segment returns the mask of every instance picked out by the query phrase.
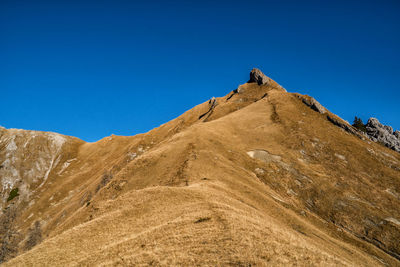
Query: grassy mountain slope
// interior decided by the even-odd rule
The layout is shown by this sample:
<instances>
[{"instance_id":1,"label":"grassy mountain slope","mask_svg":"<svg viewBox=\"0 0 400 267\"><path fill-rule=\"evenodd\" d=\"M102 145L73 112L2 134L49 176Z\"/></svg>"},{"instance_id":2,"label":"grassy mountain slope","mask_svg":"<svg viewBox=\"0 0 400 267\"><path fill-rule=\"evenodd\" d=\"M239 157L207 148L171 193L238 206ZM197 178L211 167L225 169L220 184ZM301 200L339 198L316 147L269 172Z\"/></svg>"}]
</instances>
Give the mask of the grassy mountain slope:
<instances>
[{"instance_id":1,"label":"grassy mountain slope","mask_svg":"<svg viewBox=\"0 0 400 267\"><path fill-rule=\"evenodd\" d=\"M3 202L3 219L7 210L16 209L13 224L19 238L15 243L17 257L7 262L4 266L27 265L126 265L133 264L190 265L219 264L242 265L254 264L345 265L400 265L400 154L343 130L329 121L326 116L335 117L332 113L321 114L306 106L298 95L288 93L273 81L267 85L245 84L226 96L198 105L177 118L147 133L131 137L110 136L92 144L71 138L58 151L60 159L49 157L48 178L31 179L23 173L19 177L29 188L27 198L17 197L11 201ZM29 250L26 246L36 221L40 223L41 243ZM21 162L34 166L41 156L26 157L23 145L17 142ZM45 137L30 154L50 146ZM2 130L4 148L11 142L3 138L12 130ZM3 193L7 195L12 188L8 187ZM36 171L33 175L43 176L42 172Z\"/></svg>"}]
</instances>

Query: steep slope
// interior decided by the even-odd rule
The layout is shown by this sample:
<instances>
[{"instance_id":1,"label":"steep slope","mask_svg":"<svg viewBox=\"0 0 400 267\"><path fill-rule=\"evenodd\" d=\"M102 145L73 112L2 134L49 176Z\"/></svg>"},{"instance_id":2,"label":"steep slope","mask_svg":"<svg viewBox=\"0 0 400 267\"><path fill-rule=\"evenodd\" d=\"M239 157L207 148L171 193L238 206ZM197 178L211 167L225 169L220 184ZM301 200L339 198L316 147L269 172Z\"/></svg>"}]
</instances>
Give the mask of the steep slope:
<instances>
[{"instance_id":1,"label":"steep slope","mask_svg":"<svg viewBox=\"0 0 400 267\"><path fill-rule=\"evenodd\" d=\"M57 183L57 178L72 162L80 144L84 143L79 139L49 132L28 131L13 129L8 130L0 126L0 179L1 183L0 216L0 262L17 254L18 250L17 246L26 237L18 226L22 226L25 231L29 231L28 226L24 226L19 214L24 210L35 209L35 201L40 201L40 197L46 192L48 187L53 183ZM34 213L27 217L35 218Z\"/></svg>"},{"instance_id":2,"label":"steep slope","mask_svg":"<svg viewBox=\"0 0 400 267\"><path fill-rule=\"evenodd\" d=\"M131 137L110 136L95 143L86 143L70 137L62 137L65 141L58 147L46 133L40 133L42 142L34 143L29 140L26 150L23 136L39 134L32 132L2 129L0 162L7 166L1 176L3 188L3 222L12 222L15 240L8 238L8 257L21 254L4 265L130 265L134 264L165 265L261 265L265 264L286 265L400 265L400 154L371 141L345 122L306 96L288 93L279 85L261 73L252 72L250 81L224 97L214 99L195 107L176 119L147 133ZM6 200L13 188L19 188L20 195L9 201ZM44 163L33 174L29 172L37 162Z\"/></svg>"}]
</instances>

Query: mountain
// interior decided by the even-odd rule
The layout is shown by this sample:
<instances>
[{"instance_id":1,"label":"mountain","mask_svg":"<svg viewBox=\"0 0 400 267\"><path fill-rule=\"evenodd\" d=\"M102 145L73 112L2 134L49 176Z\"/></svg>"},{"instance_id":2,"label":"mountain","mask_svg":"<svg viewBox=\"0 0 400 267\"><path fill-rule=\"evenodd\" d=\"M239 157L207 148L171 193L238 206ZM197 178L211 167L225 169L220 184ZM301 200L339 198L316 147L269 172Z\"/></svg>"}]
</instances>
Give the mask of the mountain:
<instances>
[{"instance_id":1,"label":"mountain","mask_svg":"<svg viewBox=\"0 0 400 267\"><path fill-rule=\"evenodd\" d=\"M359 131L321 105L312 97L289 92L258 70L252 70L249 81L223 97L214 98L193 108L177 118L147 133L134 136L111 136L94 143L87 143L77 138L52 133L0 128L0 177L1 181L0 258L4 266L59 265L238 265L319 265L400 266L400 154L371 139L368 134Z\"/></svg>"}]
</instances>

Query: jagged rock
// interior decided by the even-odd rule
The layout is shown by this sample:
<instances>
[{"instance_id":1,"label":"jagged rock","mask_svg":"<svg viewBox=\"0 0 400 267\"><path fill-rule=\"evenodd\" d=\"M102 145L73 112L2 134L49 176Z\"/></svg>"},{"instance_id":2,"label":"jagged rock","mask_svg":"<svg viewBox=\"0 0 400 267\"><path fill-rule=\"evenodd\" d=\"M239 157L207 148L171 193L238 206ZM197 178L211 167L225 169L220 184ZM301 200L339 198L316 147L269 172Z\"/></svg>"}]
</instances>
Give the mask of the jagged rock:
<instances>
[{"instance_id":1,"label":"jagged rock","mask_svg":"<svg viewBox=\"0 0 400 267\"><path fill-rule=\"evenodd\" d=\"M370 118L367 123L366 126L368 136L374 141L376 142L380 142L386 146L400 153L400 149L399 130L394 133L392 127L383 125L375 118Z\"/></svg>"},{"instance_id":2,"label":"jagged rock","mask_svg":"<svg viewBox=\"0 0 400 267\"><path fill-rule=\"evenodd\" d=\"M258 85L262 85L267 84L270 82L270 78L269 78L260 70L254 67L250 73L250 80L247 82L252 83L257 83Z\"/></svg>"},{"instance_id":3,"label":"jagged rock","mask_svg":"<svg viewBox=\"0 0 400 267\"><path fill-rule=\"evenodd\" d=\"M310 97L309 99L305 98L302 99L303 103L310 107L314 110L322 114L324 114L326 113L326 109L317 101L314 98Z\"/></svg>"},{"instance_id":4,"label":"jagged rock","mask_svg":"<svg viewBox=\"0 0 400 267\"><path fill-rule=\"evenodd\" d=\"M393 128L390 126L384 125L383 127L391 134L393 134Z\"/></svg>"},{"instance_id":5,"label":"jagged rock","mask_svg":"<svg viewBox=\"0 0 400 267\"><path fill-rule=\"evenodd\" d=\"M400 131L398 130L394 132L394 134L400 141Z\"/></svg>"}]
</instances>

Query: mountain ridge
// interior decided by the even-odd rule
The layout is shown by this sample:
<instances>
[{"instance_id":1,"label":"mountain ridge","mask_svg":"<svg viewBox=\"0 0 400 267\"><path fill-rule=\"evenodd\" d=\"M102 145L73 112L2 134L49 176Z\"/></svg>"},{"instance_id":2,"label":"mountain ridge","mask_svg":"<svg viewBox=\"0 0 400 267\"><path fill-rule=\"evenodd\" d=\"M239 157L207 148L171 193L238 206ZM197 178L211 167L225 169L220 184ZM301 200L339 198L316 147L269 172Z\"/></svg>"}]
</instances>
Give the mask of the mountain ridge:
<instances>
[{"instance_id":1,"label":"mountain ridge","mask_svg":"<svg viewBox=\"0 0 400 267\"><path fill-rule=\"evenodd\" d=\"M49 264L61 265L118 264L266 264L323 263L329 265L361 265L382 264L397 265L399 257L399 225L400 159L399 154L369 140L367 136L327 110L310 97L287 92L272 79L264 83L246 83L224 97L213 98L195 107L173 120L144 134L126 137L118 136L106 137L92 144L71 137L59 148L42 136L32 146L33 151L22 149L18 168L26 182L25 186L35 193L32 198L21 195L2 204L2 217L4 221L4 204L9 210L16 208L15 232L19 239L12 242L2 239L2 252L8 246L15 247L4 259L21 254L4 265ZM29 233L38 220L42 237L32 249L24 253L24 246L30 239ZM3 131L0 138L1 159L9 160L12 151L4 148ZM44 166L31 177L23 172L40 161ZM3 187L3 197L12 189ZM30 161L23 157L32 153ZM15 233L7 233L11 240ZM12 172L7 166L7 175Z\"/></svg>"}]
</instances>

